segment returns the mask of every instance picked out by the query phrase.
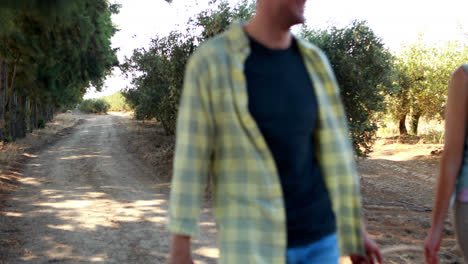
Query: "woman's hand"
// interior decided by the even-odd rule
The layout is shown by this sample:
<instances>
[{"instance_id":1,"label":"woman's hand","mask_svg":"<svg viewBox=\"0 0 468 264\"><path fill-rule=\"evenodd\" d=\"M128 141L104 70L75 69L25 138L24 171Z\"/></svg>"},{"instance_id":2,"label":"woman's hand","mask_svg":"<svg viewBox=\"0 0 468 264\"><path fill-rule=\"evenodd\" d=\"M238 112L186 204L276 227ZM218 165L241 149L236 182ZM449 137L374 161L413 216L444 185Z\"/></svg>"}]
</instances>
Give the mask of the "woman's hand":
<instances>
[{"instance_id":1,"label":"woman's hand","mask_svg":"<svg viewBox=\"0 0 468 264\"><path fill-rule=\"evenodd\" d=\"M435 228L430 230L428 235L425 241L424 250L426 262L428 264L438 264L439 260L437 254L440 248L441 243L442 239L442 228Z\"/></svg>"}]
</instances>

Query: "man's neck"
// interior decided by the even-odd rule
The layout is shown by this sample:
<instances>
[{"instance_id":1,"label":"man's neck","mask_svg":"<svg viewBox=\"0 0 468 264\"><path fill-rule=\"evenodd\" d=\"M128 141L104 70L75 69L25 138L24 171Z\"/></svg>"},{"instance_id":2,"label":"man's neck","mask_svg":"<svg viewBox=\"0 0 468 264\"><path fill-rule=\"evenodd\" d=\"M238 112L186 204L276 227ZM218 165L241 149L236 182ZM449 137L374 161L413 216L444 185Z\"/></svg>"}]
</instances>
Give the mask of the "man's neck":
<instances>
[{"instance_id":1,"label":"man's neck","mask_svg":"<svg viewBox=\"0 0 468 264\"><path fill-rule=\"evenodd\" d=\"M248 35L265 46L271 49L286 49L290 47L292 39L292 36L288 28L282 27L272 19L267 16L261 14L257 14L245 28Z\"/></svg>"}]
</instances>

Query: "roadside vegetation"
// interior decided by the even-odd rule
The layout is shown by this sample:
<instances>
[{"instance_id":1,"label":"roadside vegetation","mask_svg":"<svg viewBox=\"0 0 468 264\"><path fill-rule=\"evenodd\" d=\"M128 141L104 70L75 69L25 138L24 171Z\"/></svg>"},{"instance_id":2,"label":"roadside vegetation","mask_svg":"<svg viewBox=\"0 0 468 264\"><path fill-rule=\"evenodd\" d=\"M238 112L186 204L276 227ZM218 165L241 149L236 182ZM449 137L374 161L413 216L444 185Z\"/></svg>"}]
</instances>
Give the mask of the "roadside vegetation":
<instances>
[{"instance_id":1,"label":"roadside vegetation","mask_svg":"<svg viewBox=\"0 0 468 264\"><path fill-rule=\"evenodd\" d=\"M89 99L82 101L78 107L78 110L84 113L91 114L107 114L108 110L109 110L110 106L105 100L101 99Z\"/></svg>"},{"instance_id":2,"label":"roadside vegetation","mask_svg":"<svg viewBox=\"0 0 468 264\"><path fill-rule=\"evenodd\" d=\"M100 98L98 99L101 99L106 102L109 106L108 111L113 112L122 112L131 111L132 109L127 103L124 96L123 96L121 92L118 92L111 95Z\"/></svg>"},{"instance_id":3,"label":"roadside vegetation","mask_svg":"<svg viewBox=\"0 0 468 264\"><path fill-rule=\"evenodd\" d=\"M339 84L344 105L346 110L350 134L356 155L364 157L368 156L380 131L397 128L396 136L419 142L443 142L443 132L437 127L430 129L421 129L420 120L434 121L443 123L448 81L452 72L460 65L468 60L468 45L464 43L449 42L434 46L424 45L424 35L415 43L402 47L400 53L390 52L381 38L377 36L365 21L355 21L344 27L332 27L316 30L305 26L300 29L299 36L313 43L322 49L329 59ZM156 35L151 42L149 48L136 49L131 57L125 59L120 67L132 84L121 92L129 106L134 112L137 120L155 120L159 122L167 135L174 135L179 99L183 83L185 64L192 53L207 39L225 30L232 21L239 20L248 20L254 13L255 1L246 0L235 6L231 6L225 1L214 1L214 7L198 14L186 23L187 31L173 31L167 36Z\"/></svg>"},{"instance_id":4,"label":"roadside vegetation","mask_svg":"<svg viewBox=\"0 0 468 264\"><path fill-rule=\"evenodd\" d=\"M158 179L170 181L172 173L173 154L174 154L175 139L173 135L167 135L160 123L159 123L154 120L138 121L140 120L131 119L131 117L128 113L125 118L120 120L129 132L126 137L121 137L122 143L126 148L128 152L132 153L138 156L148 164L153 167L155 173L154 177Z\"/></svg>"},{"instance_id":5,"label":"roadside vegetation","mask_svg":"<svg viewBox=\"0 0 468 264\"><path fill-rule=\"evenodd\" d=\"M111 22L111 15L119 12L119 5L110 3L106 0L94 0L72 1L60 0L52 1L30 0L3 1L0 10L0 66L0 141L14 141L19 138L23 138L34 130L43 127L45 123L51 121L55 114L65 109L69 109L80 102L87 89L91 86L95 87L98 91L102 88L105 78L110 72L113 67L119 64L116 54L117 50L111 47L111 39L117 30L116 26Z\"/></svg>"}]
</instances>

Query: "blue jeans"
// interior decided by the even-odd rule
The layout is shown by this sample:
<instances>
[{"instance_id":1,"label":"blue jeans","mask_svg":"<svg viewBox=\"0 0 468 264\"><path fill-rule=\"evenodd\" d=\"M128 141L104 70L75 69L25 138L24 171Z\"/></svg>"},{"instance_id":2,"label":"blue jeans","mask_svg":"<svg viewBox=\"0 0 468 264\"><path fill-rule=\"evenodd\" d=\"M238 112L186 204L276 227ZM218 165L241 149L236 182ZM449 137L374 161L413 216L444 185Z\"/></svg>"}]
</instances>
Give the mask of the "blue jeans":
<instances>
[{"instance_id":1,"label":"blue jeans","mask_svg":"<svg viewBox=\"0 0 468 264\"><path fill-rule=\"evenodd\" d=\"M308 245L292 248L287 248L287 264L338 264L339 257L338 242L336 233L334 233L325 237L320 240Z\"/></svg>"}]
</instances>

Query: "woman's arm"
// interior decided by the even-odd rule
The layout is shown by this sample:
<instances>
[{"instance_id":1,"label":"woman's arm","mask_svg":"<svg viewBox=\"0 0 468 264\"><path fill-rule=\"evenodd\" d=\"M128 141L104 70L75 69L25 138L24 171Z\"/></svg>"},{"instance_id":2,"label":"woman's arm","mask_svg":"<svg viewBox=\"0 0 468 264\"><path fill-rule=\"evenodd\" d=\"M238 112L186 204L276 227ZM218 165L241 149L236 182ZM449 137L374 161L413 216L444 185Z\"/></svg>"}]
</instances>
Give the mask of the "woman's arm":
<instances>
[{"instance_id":1,"label":"woman's arm","mask_svg":"<svg viewBox=\"0 0 468 264\"><path fill-rule=\"evenodd\" d=\"M468 79L466 71L461 67L455 71L449 84L447 106L445 117L445 139L444 150L441 158L439 174L436 187L436 192L432 217L432 224L425 245L425 254L427 263L438 263L437 253L439 249L442 238L442 232L451 197L453 193L456 181L462 162L466 130L467 115Z\"/></svg>"}]
</instances>

